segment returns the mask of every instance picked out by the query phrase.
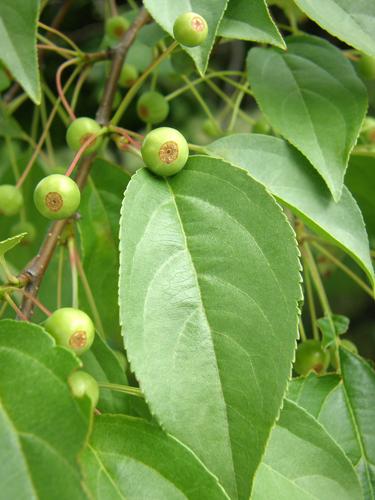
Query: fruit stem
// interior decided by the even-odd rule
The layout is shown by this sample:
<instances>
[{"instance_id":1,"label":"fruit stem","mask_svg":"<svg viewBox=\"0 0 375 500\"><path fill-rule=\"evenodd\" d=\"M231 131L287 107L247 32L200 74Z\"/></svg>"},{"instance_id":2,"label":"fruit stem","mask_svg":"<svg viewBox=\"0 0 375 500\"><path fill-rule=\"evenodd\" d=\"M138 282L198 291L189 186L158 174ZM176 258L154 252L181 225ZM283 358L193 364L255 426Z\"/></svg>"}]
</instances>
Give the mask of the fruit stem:
<instances>
[{"instance_id":1,"label":"fruit stem","mask_svg":"<svg viewBox=\"0 0 375 500\"><path fill-rule=\"evenodd\" d=\"M69 236L67 242L71 270L72 292L72 307L78 309L79 305L78 292L78 275L77 271L76 258L75 243L74 236Z\"/></svg>"},{"instance_id":2,"label":"fruit stem","mask_svg":"<svg viewBox=\"0 0 375 500\"><path fill-rule=\"evenodd\" d=\"M190 150L201 154L207 154L205 148L202 146L191 143L189 143L188 146Z\"/></svg>"},{"instance_id":3,"label":"fruit stem","mask_svg":"<svg viewBox=\"0 0 375 500\"><path fill-rule=\"evenodd\" d=\"M99 312L96 305L95 299L82 264L78 251L76 251L75 257L78 273L90 307L93 316L97 331L104 340L105 338L105 334L102 322L100 316Z\"/></svg>"},{"instance_id":4,"label":"fruit stem","mask_svg":"<svg viewBox=\"0 0 375 500\"><path fill-rule=\"evenodd\" d=\"M12 299L8 293L4 293L4 297L6 301L12 308L15 312L19 318L20 318L24 321L28 321L28 319L18 307L17 305Z\"/></svg>"},{"instance_id":5,"label":"fruit stem","mask_svg":"<svg viewBox=\"0 0 375 500\"><path fill-rule=\"evenodd\" d=\"M108 389L119 392L125 393L129 395L135 396L140 398L144 398L144 396L140 389L135 387L124 385L108 383L98 383L99 387L103 389Z\"/></svg>"},{"instance_id":6,"label":"fruit stem","mask_svg":"<svg viewBox=\"0 0 375 500\"><path fill-rule=\"evenodd\" d=\"M300 339L304 342L308 339L307 338L303 324L302 319L302 317L300 317L298 326L299 326Z\"/></svg>"},{"instance_id":7,"label":"fruit stem","mask_svg":"<svg viewBox=\"0 0 375 500\"><path fill-rule=\"evenodd\" d=\"M311 282L310 273L306 262L304 259L303 273L304 271L304 279L306 290L307 296L307 300L309 308L313 337L316 341L320 339L319 332L317 325L317 317L316 313L315 304Z\"/></svg>"},{"instance_id":8,"label":"fruit stem","mask_svg":"<svg viewBox=\"0 0 375 500\"><path fill-rule=\"evenodd\" d=\"M60 65L56 73L56 85L57 89L60 99L69 115L71 120L75 120L76 116L73 110L69 104L65 96L61 81L63 71L68 67L76 64L80 62L80 58L75 57L71 59Z\"/></svg>"},{"instance_id":9,"label":"fruit stem","mask_svg":"<svg viewBox=\"0 0 375 500\"><path fill-rule=\"evenodd\" d=\"M59 37L63 40L69 45L77 52L81 54L82 52L73 40L72 40L60 31L43 23L40 21L38 21L38 27L42 28L51 33L54 34Z\"/></svg>"},{"instance_id":10,"label":"fruit stem","mask_svg":"<svg viewBox=\"0 0 375 500\"><path fill-rule=\"evenodd\" d=\"M63 278L64 260L65 250L63 245L60 246L58 261L57 282L57 309L61 308L62 302L62 286Z\"/></svg>"},{"instance_id":11,"label":"fruit stem","mask_svg":"<svg viewBox=\"0 0 375 500\"><path fill-rule=\"evenodd\" d=\"M6 310L6 309L8 306L9 305L7 301L4 301L4 302L0 309L0 319L2 318Z\"/></svg>"},{"instance_id":12,"label":"fruit stem","mask_svg":"<svg viewBox=\"0 0 375 500\"><path fill-rule=\"evenodd\" d=\"M13 275L10 270L6 262L4 255L0 255L0 264L4 271L5 277L9 284L16 285L20 284L18 278Z\"/></svg>"},{"instance_id":13,"label":"fruit stem","mask_svg":"<svg viewBox=\"0 0 375 500\"><path fill-rule=\"evenodd\" d=\"M113 125L117 125L123 114L126 110L132 100L135 96L142 84L147 78L150 73L164 60L169 56L178 45L177 42L174 41L163 53L148 66L144 72L134 83L130 88L125 96L121 102L115 114L110 122Z\"/></svg>"},{"instance_id":14,"label":"fruit stem","mask_svg":"<svg viewBox=\"0 0 375 500\"><path fill-rule=\"evenodd\" d=\"M29 299L34 302L37 307L48 317L52 315L52 312L45 306L39 300L24 289L16 289L15 291L21 292L23 294Z\"/></svg>"},{"instance_id":15,"label":"fruit stem","mask_svg":"<svg viewBox=\"0 0 375 500\"><path fill-rule=\"evenodd\" d=\"M368 286L350 269L326 249L317 243L313 241L312 244L317 250L325 255L328 259L345 273L355 282L374 300L374 293L372 289Z\"/></svg>"},{"instance_id":16,"label":"fruit stem","mask_svg":"<svg viewBox=\"0 0 375 500\"><path fill-rule=\"evenodd\" d=\"M241 110L240 109L241 103L245 93L245 88L249 84L245 83L245 85L244 89L239 90L237 91L238 93L235 100L233 107L232 115L229 123L227 128L227 132L229 133L233 131L237 118L238 114Z\"/></svg>"},{"instance_id":17,"label":"fruit stem","mask_svg":"<svg viewBox=\"0 0 375 500\"><path fill-rule=\"evenodd\" d=\"M103 128L98 134L94 134L90 135L88 139L85 141L77 152L72 161L65 174L68 177L70 177L81 157L85 151L100 135L102 135L107 132L107 128Z\"/></svg>"},{"instance_id":18,"label":"fruit stem","mask_svg":"<svg viewBox=\"0 0 375 500\"><path fill-rule=\"evenodd\" d=\"M222 130L220 124L213 115L202 97L198 91L195 86L192 85L190 79L185 75L180 75L182 79L189 88L189 89L194 96L204 112L207 116L215 125L220 132L222 132Z\"/></svg>"},{"instance_id":19,"label":"fruit stem","mask_svg":"<svg viewBox=\"0 0 375 500\"><path fill-rule=\"evenodd\" d=\"M29 161L19 179L16 185L19 189L27 177L33 166L36 159L40 153L45 140L47 136L49 130L57 111L61 99L59 97L51 111L43 132L37 144ZM64 92L67 90L79 71L79 66L73 72L64 87Z\"/></svg>"},{"instance_id":20,"label":"fruit stem","mask_svg":"<svg viewBox=\"0 0 375 500\"><path fill-rule=\"evenodd\" d=\"M71 101L71 107L73 111L75 110L82 87L86 80L88 76L91 69L91 67L87 66L82 72L77 80L73 93Z\"/></svg>"}]
</instances>

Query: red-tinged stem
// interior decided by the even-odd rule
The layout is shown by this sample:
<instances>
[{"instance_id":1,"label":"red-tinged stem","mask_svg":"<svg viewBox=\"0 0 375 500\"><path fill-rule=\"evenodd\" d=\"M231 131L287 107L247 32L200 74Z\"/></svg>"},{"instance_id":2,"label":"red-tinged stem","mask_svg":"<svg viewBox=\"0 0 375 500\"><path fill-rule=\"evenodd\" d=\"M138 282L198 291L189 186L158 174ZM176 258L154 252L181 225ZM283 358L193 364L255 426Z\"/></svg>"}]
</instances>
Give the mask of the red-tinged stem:
<instances>
[{"instance_id":1,"label":"red-tinged stem","mask_svg":"<svg viewBox=\"0 0 375 500\"><path fill-rule=\"evenodd\" d=\"M63 72L66 68L79 62L79 58L74 58L68 61L67 61L61 65L58 69L56 73L56 85L57 89L60 99L69 115L72 120L76 120L76 115L68 102L65 96L61 81Z\"/></svg>"},{"instance_id":2,"label":"red-tinged stem","mask_svg":"<svg viewBox=\"0 0 375 500\"><path fill-rule=\"evenodd\" d=\"M70 177L73 171L80 159L83 154L90 145L95 141L98 136L93 134L84 142L76 154L72 162L68 168L65 174L68 177Z\"/></svg>"},{"instance_id":3,"label":"red-tinged stem","mask_svg":"<svg viewBox=\"0 0 375 500\"><path fill-rule=\"evenodd\" d=\"M52 315L52 312L37 299L38 298L34 296L25 290L23 289L18 290L23 293L27 298L34 302L35 305L48 317Z\"/></svg>"}]
</instances>

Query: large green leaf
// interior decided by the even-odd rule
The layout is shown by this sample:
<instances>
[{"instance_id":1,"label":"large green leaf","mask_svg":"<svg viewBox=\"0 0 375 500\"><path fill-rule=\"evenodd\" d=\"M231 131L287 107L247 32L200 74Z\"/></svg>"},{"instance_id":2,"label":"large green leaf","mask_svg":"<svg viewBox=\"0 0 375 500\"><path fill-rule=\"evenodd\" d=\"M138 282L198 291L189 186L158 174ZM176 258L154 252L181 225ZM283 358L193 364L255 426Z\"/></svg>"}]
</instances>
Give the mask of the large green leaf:
<instances>
[{"instance_id":1,"label":"large green leaf","mask_svg":"<svg viewBox=\"0 0 375 500\"><path fill-rule=\"evenodd\" d=\"M285 400L283 409L276 427L273 431L262 463L257 472L252 496L252 500L267 500L271 499L284 500L332 500L336 498L342 500L362 499L360 484L351 463L340 448L332 439L318 422L304 410L291 401Z\"/></svg>"},{"instance_id":2,"label":"large green leaf","mask_svg":"<svg viewBox=\"0 0 375 500\"><path fill-rule=\"evenodd\" d=\"M342 382L328 397L323 404L318 418L327 430L342 447L354 465L361 481L365 499L373 500L375 496L375 437L374 432L375 410L375 373L371 366L358 356L344 349L340 349L340 355L342 378Z\"/></svg>"},{"instance_id":3,"label":"large green leaf","mask_svg":"<svg viewBox=\"0 0 375 500\"><path fill-rule=\"evenodd\" d=\"M312 19L316 22L323 28L348 44L370 55L375 56L375 4L373 0L325 0L323 3L315 0L294 0L297 5Z\"/></svg>"},{"instance_id":4,"label":"large green leaf","mask_svg":"<svg viewBox=\"0 0 375 500\"><path fill-rule=\"evenodd\" d=\"M30 97L36 104L40 103L41 96L36 44L37 23L39 12L39 0L1 0L0 5L0 58L24 89Z\"/></svg>"},{"instance_id":5,"label":"large green leaf","mask_svg":"<svg viewBox=\"0 0 375 500\"><path fill-rule=\"evenodd\" d=\"M81 488L77 456L85 444L89 428L90 403L88 398L78 401L73 399L66 381L71 372L80 365L78 359L68 351L55 345L53 339L38 326L10 320L1 320L0 325L0 451L1 464L0 473L1 490L0 497L4 499L29 499L34 498L47 499L56 498L68 500L86 498Z\"/></svg>"},{"instance_id":6,"label":"large green leaf","mask_svg":"<svg viewBox=\"0 0 375 500\"><path fill-rule=\"evenodd\" d=\"M340 349L342 379L341 383L334 383L337 376L331 375L320 377L311 375L305 379L293 380L290 386L288 395L307 411L315 416L342 448L353 464L361 481L365 499L373 500L375 488L375 440L373 430L373 423L375 419L375 373L371 366L358 356L344 349Z\"/></svg>"},{"instance_id":7,"label":"large green leaf","mask_svg":"<svg viewBox=\"0 0 375 500\"><path fill-rule=\"evenodd\" d=\"M181 173L169 179L156 178L146 170L139 171L130 181L123 204L120 237L120 313L128 356L152 411L166 430L188 445L218 478L232 498L248 498L253 475L263 453L267 439L278 412L291 368L296 336L297 302L300 298L299 265L295 240L290 227L280 209L267 191L244 171L219 160L206 157L192 157Z\"/></svg>"},{"instance_id":8,"label":"large green leaf","mask_svg":"<svg viewBox=\"0 0 375 500\"><path fill-rule=\"evenodd\" d=\"M121 202L125 188L129 180L129 175L117 166L105 160L100 159L95 161L89 182L82 195L80 210L82 217L79 224L83 257L83 266L98 309L106 336L114 340L118 339L120 335L118 305L118 232ZM80 299L86 310L90 311L88 302L83 289L80 289Z\"/></svg>"},{"instance_id":9,"label":"large green leaf","mask_svg":"<svg viewBox=\"0 0 375 500\"><path fill-rule=\"evenodd\" d=\"M281 48L286 48L284 41L272 19L268 10L265 0L230 0L225 14L218 31L218 35L229 38L233 38L272 44Z\"/></svg>"},{"instance_id":10,"label":"large green leaf","mask_svg":"<svg viewBox=\"0 0 375 500\"><path fill-rule=\"evenodd\" d=\"M366 273L371 283L374 284L374 274L370 255L368 238L361 213L349 190L344 186L341 198L336 204L333 200L327 188L317 173L310 166L305 158L294 148L281 139L273 137L254 134L237 134L219 139L206 147L207 153L224 159L236 165L246 168L255 179L265 185L267 189L281 201L286 204L312 228L317 232L337 243L340 247L356 260Z\"/></svg>"},{"instance_id":11,"label":"large green leaf","mask_svg":"<svg viewBox=\"0 0 375 500\"><path fill-rule=\"evenodd\" d=\"M327 41L312 36L300 36L287 38L287 52L272 48L254 48L250 50L247 62L249 80L256 99L260 107L274 128L305 155L325 180L336 201L340 198L346 169L350 152L355 144L367 107L367 93L363 84L356 74L351 64L341 52Z\"/></svg>"},{"instance_id":12,"label":"large green leaf","mask_svg":"<svg viewBox=\"0 0 375 500\"><path fill-rule=\"evenodd\" d=\"M120 499L137 500L142 498L156 500L208 499L212 500L228 498L216 479L204 466L190 450L156 426L141 419L116 415L118 416L103 416L96 419L95 425L90 444L83 457L83 464L88 486L94 498L98 500Z\"/></svg>"},{"instance_id":13,"label":"large green leaf","mask_svg":"<svg viewBox=\"0 0 375 500\"><path fill-rule=\"evenodd\" d=\"M210 0L210 3L205 0L144 0L144 5L158 24L173 37L173 27L175 19L181 14L191 10L201 15L206 19L208 26L208 35L205 41L201 46L190 48L183 46L183 48L193 59L199 72L203 75L206 70L210 54L214 43L218 28L227 6L228 0Z\"/></svg>"},{"instance_id":14,"label":"large green leaf","mask_svg":"<svg viewBox=\"0 0 375 500\"><path fill-rule=\"evenodd\" d=\"M375 211L375 199L374 195L375 177L375 156L357 156L353 155L350 160L348 171L346 177L346 184L354 195L361 209L366 225L372 247L375 247L375 219L374 215Z\"/></svg>"}]
</instances>

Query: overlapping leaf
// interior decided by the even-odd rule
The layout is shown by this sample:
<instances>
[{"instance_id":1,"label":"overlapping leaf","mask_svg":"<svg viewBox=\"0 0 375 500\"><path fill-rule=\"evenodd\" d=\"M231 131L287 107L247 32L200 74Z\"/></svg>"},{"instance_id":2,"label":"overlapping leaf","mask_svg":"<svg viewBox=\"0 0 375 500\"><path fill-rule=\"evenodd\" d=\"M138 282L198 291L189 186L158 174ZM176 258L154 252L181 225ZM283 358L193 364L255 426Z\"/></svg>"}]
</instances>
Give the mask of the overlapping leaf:
<instances>
[{"instance_id":1,"label":"overlapping leaf","mask_svg":"<svg viewBox=\"0 0 375 500\"><path fill-rule=\"evenodd\" d=\"M218 140L207 146L206 150L209 154L220 157L236 165L246 168L255 179L265 185L267 189L281 201L286 204L314 230L331 239L356 260L366 273L372 285L374 284L374 274L370 255L368 238L361 213L349 190L344 186L342 195L339 202L335 203L323 182L301 154L281 139L273 137L254 134L236 134Z\"/></svg>"},{"instance_id":2,"label":"overlapping leaf","mask_svg":"<svg viewBox=\"0 0 375 500\"><path fill-rule=\"evenodd\" d=\"M228 498L216 479L204 466L190 450L156 426L140 419L122 416L103 416L96 420L94 429L89 448L85 452L83 459L84 470L87 480L87 484L93 497L98 500L104 500L122 498L132 499L149 498L155 500L181 500L185 498L200 500L204 498L215 500Z\"/></svg>"},{"instance_id":3,"label":"overlapping leaf","mask_svg":"<svg viewBox=\"0 0 375 500\"><path fill-rule=\"evenodd\" d=\"M249 80L256 99L260 107L274 128L303 153L322 176L337 202L340 198L346 169L350 152L355 144L367 107L367 95L365 87L356 74L351 64L338 49L325 40L309 36L300 36L287 38L288 51L282 52L277 49L254 48L250 50L247 62Z\"/></svg>"},{"instance_id":4,"label":"overlapping leaf","mask_svg":"<svg viewBox=\"0 0 375 500\"><path fill-rule=\"evenodd\" d=\"M361 488L354 470L350 462L341 449L318 422L304 410L291 401L285 400L282 412L268 444L264 459L256 475L252 499L257 500L275 499L282 500L331 500L336 497L342 500L362 499Z\"/></svg>"},{"instance_id":5,"label":"overlapping leaf","mask_svg":"<svg viewBox=\"0 0 375 500\"><path fill-rule=\"evenodd\" d=\"M230 0L223 19L220 25L218 35L229 38L241 39L263 43L267 43L282 48L286 47L282 37L272 19L268 10L265 0Z\"/></svg>"},{"instance_id":6,"label":"overlapping leaf","mask_svg":"<svg viewBox=\"0 0 375 500\"><path fill-rule=\"evenodd\" d=\"M177 17L181 14L190 11L196 12L205 18L208 26L208 35L205 41L201 46L190 48L183 46L183 48L193 59L199 72L203 74L206 70L209 58L222 17L227 6L228 0L210 0L210 2L203 0L144 0L144 5L158 24L173 37L173 25Z\"/></svg>"},{"instance_id":7,"label":"overlapping leaf","mask_svg":"<svg viewBox=\"0 0 375 500\"><path fill-rule=\"evenodd\" d=\"M370 55L375 56L375 3L371 0L325 0L323 3L315 0L294 0L297 5L312 19L316 22L323 28L348 44Z\"/></svg>"},{"instance_id":8,"label":"overlapping leaf","mask_svg":"<svg viewBox=\"0 0 375 500\"><path fill-rule=\"evenodd\" d=\"M26 323L3 319L0 323L0 434L1 466L0 470L1 498L15 498L20 499L39 498L80 499L86 497L82 489L77 457L85 443L89 428L89 417L91 410L88 398L78 401L73 398L67 383L67 379L71 372L79 366L78 359L65 349L55 347L54 342L40 327Z\"/></svg>"},{"instance_id":9,"label":"overlapping leaf","mask_svg":"<svg viewBox=\"0 0 375 500\"><path fill-rule=\"evenodd\" d=\"M122 210L120 245L120 310L126 347L129 359L152 411L167 431L189 446L218 478L232 498L248 498L252 477L261 458L271 428L277 415L290 371L296 336L297 302L300 298L299 269L296 245L291 229L280 209L266 190L244 171L219 160L206 157L192 157L181 173L169 179L156 178L144 169L133 176L127 189Z\"/></svg>"}]
</instances>

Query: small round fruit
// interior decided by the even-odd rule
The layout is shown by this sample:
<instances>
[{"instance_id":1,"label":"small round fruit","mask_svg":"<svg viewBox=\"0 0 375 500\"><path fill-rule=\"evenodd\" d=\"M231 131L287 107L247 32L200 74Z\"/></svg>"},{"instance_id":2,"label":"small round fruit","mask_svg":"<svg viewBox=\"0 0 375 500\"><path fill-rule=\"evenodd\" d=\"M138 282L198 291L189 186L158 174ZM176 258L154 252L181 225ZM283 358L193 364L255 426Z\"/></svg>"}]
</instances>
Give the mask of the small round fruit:
<instances>
[{"instance_id":1,"label":"small round fruit","mask_svg":"<svg viewBox=\"0 0 375 500\"><path fill-rule=\"evenodd\" d=\"M252 133L261 134L269 134L269 133L271 129L270 124L263 118L259 118L255 123L252 128Z\"/></svg>"},{"instance_id":2,"label":"small round fruit","mask_svg":"<svg viewBox=\"0 0 375 500\"><path fill-rule=\"evenodd\" d=\"M177 17L174 23L173 30L174 36L177 42L188 47L193 47L201 45L205 40L208 33L208 29L206 21L203 17L196 13L192 12L186 12Z\"/></svg>"},{"instance_id":3,"label":"small round fruit","mask_svg":"<svg viewBox=\"0 0 375 500\"><path fill-rule=\"evenodd\" d=\"M47 331L55 338L57 344L72 350L79 355L83 353L89 349L93 342L95 334L95 328L93 323L89 316L84 312L78 309L66 307L58 309L45 321L44 326Z\"/></svg>"},{"instance_id":4,"label":"small round fruit","mask_svg":"<svg viewBox=\"0 0 375 500\"><path fill-rule=\"evenodd\" d=\"M314 371L319 374L324 372L327 368L330 360L329 352L323 349L320 342L316 340L308 340L299 344L296 351L296 357L294 365L294 368L297 373L301 375L307 375L310 371Z\"/></svg>"},{"instance_id":5,"label":"small round fruit","mask_svg":"<svg viewBox=\"0 0 375 500\"><path fill-rule=\"evenodd\" d=\"M189 153L188 143L182 134L175 129L167 127L160 127L147 134L144 140L141 151L146 167L156 174L162 176L169 176L177 173L183 168L187 161Z\"/></svg>"},{"instance_id":6,"label":"small round fruit","mask_svg":"<svg viewBox=\"0 0 375 500\"><path fill-rule=\"evenodd\" d=\"M79 398L86 396L91 400L92 407L95 408L98 402L99 398L99 389L97 381L90 375L84 371L78 370L80 371L76 371L69 377L68 382L74 397Z\"/></svg>"},{"instance_id":7,"label":"small round fruit","mask_svg":"<svg viewBox=\"0 0 375 500\"><path fill-rule=\"evenodd\" d=\"M125 88L130 88L133 84L137 79L139 74L137 69L134 65L125 63L122 68L119 79L119 85Z\"/></svg>"},{"instance_id":8,"label":"small round fruit","mask_svg":"<svg viewBox=\"0 0 375 500\"><path fill-rule=\"evenodd\" d=\"M101 132L101 128L99 124L94 120L90 118L86 117L81 117L74 120L69 126L66 133L66 140L69 147L74 151L78 151L85 142L92 136L96 136ZM100 146L102 139L101 135L95 139L85 151L84 154L85 155L89 154L95 151Z\"/></svg>"},{"instance_id":9,"label":"small round fruit","mask_svg":"<svg viewBox=\"0 0 375 500\"><path fill-rule=\"evenodd\" d=\"M16 186L12 185L5 184L0 186L0 215L12 216L18 213L23 205L23 197L21 192Z\"/></svg>"},{"instance_id":10,"label":"small round fruit","mask_svg":"<svg viewBox=\"0 0 375 500\"><path fill-rule=\"evenodd\" d=\"M28 245L32 243L35 239L36 235L36 230L34 225L29 222L22 222L22 221L12 226L11 230L11 234L13 235L17 235L23 233L27 233L20 243L22 245Z\"/></svg>"},{"instance_id":11,"label":"small round fruit","mask_svg":"<svg viewBox=\"0 0 375 500\"><path fill-rule=\"evenodd\" d=\"M137 103L137 112L141 120L147 123L154 124L159 123L165 120L168 115L169 111L169 104L163 95L158 92L154 91L149 91L142 94Z\"/></svg>"},{"instance_id":12,"label":"small round fruit","mask_svg":"<svg viewBox=\"0 0 375 500\"><path fill-rule=\"evenodd\" d=\"M371 80L375 79L375 58L365 54L363 54L358 63L358 68L362 76L367 79Z\"/></svg>"},{"instance_id":13,"label":"small round fruit","mask_svg":"<svg viewBox=\"0 0 375 500\"><path fill-rule=\"evenodd\" d=\"M34 193L34 202L39 212L48 219L64 219L70 217L78 209L80 202L80 191L75 181L65 175L57 174L51 174L40 181L36 187Z\"/></svg>"},{"instance_id":14,"label":"small round fruit","mask_svg":"<svg viewBox=\"0 0 375 500\"><path fill-rule=\"evenodd\" d=\"M130 25L129 21L123 16L114 16L109 18L106 22L105 27L105 32L109 40L114 42L118 42L122 37L128 29Z\"/></svg>"}]
</instances>

